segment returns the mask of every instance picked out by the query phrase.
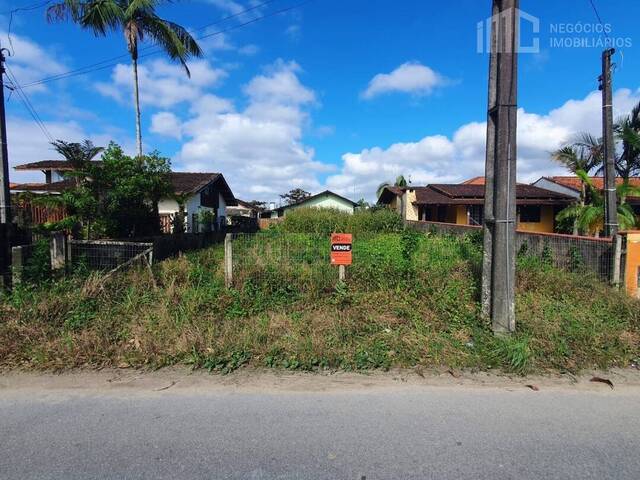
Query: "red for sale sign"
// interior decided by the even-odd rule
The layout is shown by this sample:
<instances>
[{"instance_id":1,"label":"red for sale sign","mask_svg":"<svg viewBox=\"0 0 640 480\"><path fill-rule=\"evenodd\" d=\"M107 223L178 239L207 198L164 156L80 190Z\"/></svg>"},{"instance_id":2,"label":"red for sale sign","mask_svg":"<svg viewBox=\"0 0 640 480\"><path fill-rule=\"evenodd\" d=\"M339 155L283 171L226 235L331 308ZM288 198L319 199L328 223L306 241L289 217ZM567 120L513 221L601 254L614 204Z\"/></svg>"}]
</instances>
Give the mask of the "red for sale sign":
<instances>
[{"instance_id":1,"label":"red for sale sign","mask_svg":"<svg viewBox=\"0 0 640 480\"><path fill-rule=\"evenodd\" d=\"M352 234L333 233L331 236L331 265L352 265Z\"/></svg>"}]
</instances>

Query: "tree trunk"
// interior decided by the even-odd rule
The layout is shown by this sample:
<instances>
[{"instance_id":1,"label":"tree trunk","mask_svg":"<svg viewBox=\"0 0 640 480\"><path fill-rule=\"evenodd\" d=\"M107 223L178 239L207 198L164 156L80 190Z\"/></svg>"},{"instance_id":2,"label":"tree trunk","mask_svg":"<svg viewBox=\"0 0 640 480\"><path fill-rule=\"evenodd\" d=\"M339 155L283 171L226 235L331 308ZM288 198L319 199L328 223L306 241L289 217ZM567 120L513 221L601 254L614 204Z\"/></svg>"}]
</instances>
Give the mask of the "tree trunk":
<instances>
[{"instance_id":1,"label":"tree trunk","mask_svg":"<svg viewBox=\"0 0 640 480\"><path fill-rule=\"evenodd\" d=\"M142 149L141 122L141 117L139 97L138 73L137 62L137 56L132 54L132 66L134 81L134 98L136 121L136 130L137 152L138 156L142 157L143 154Z\"/></svg>"}]
</instances>

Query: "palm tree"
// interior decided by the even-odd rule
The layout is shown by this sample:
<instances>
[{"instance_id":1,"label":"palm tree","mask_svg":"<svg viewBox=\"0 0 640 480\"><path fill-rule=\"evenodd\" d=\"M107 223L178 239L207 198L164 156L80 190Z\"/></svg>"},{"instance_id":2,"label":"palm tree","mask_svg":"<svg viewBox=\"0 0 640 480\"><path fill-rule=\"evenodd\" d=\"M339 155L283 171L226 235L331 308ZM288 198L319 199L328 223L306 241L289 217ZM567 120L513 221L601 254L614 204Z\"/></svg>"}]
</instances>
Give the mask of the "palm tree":
<instances>
[{"instance_id":1,"label":"palm tree","mask_svg":"<svg viewBox=\"0 0 640 480\"><path fill-rule=\"evenodd\" d=\"M92 161L95 156L102 152L105 148L96 146L89 140L85 140L81 143L68 142L61 140L52 141L51 143L55 151L65 158L66 161L70 163L74 170L81 170L85 168L88 162Z\"/></svg>"},{"instance_id":2,"label":"palm tree","mask_svg":"<svg viewBox=\"0 0 640 480\"><path fill-rule=\"evenodd\" d=\"M377 198L379 198L385 188L390 187L405 187L409 184L403 175L399 175L393 184L389 181L384 182L379 185L376 191Z\"/></svg>"},{"instance_id":3,"label":"palm tree","mask_svg":"<svg viewBox=\"0 0 640 480\"><path fill-rule=\"evenodd\" d=\"M577 174L583 183L588 187L589 193L589 203L576 203L562 210L556 217L557 221L572 220L580 232L587 234L593 234L598 237L604 223L604 197L598 188L595 187L591 179L586 172L578 169ZM628 203L621 201L617 207L617 211L618 223L621 230L633 229L636 224L636 219L632 208ZM631 186L624 183L616 187L618 198L623 199L630 195L640 195L640 188Z\"/></svg>"},{"instance_id":4,"label":"palm tree","mask_svg":"<svg viewBox=\"0 0 640 480\"><path fill-rule=\"evenodd\" d=\"M588 173L600 163L598 150L593 142L593 137L583 135L580 140L571 145L567 145L559 149L552 153L552 159L563 165L580 179L580 195L577 206L579 211L584 208L586 201L586 185L584 178L589 178ZM574 216L573 229L573 234L578 236L579 230L577 216Z\"/></svg>"},{"instance_id":5,"label":"palm tree","mask_svg":"<svg viewBox=\"0 0 640 480\"><path fill-rule=\"evenodd\" d=\"M191 75L185 61L191 57L200 57L203 53L196 41L184 27L159 17L155 11L156 6L163 4L163 0L64 0L60 3L54 4L47 9L48 22L70 20L78 24L84 29L92 30L96 36L106 36L109 31L122 30L131 57L134 82L134 98L136 117L136 135L138 156L142 157L142 142L138 76L138 45L148 36L173 60L180 61L189 77Z\"/></svg>"},{"instance_id":6,"label":"palm tree","mask_svg":"<svg viewBox=\"0 0 640 480\"><path fill-rule=\"evenodd\" d=\"M624 117L617 122L615 126L616 135L622 142L622 151L620 155L616 160L616 170L618 175L622 177L624 183L628 183L629 177L640 173L640 102L632 110L628 116Z\"/></svg>"}]
</instances>

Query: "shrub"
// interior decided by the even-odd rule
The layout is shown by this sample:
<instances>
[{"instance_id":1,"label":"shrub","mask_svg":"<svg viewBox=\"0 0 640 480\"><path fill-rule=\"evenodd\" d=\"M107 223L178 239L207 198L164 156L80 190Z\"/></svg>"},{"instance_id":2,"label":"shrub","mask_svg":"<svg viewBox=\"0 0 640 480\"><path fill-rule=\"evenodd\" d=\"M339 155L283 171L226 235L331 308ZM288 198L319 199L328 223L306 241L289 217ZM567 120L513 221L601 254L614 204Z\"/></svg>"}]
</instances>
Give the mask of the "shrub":
<instances>
[{"instance_id":1,"label":"shrub","mask_svg":"<svg viewBox=\"0 0 640 480\"><path fill-rule=\"evenodd\" d=\"M360 210L352 214L334 209L306 208L298 208L287 213L283 222L275 227L285 232L306 233L327 236L334 232L359 234L366 233L389 233L402 231L404 227L401 216L396 212L389 209L367 210Z\"/></svg>"}]
</instances>

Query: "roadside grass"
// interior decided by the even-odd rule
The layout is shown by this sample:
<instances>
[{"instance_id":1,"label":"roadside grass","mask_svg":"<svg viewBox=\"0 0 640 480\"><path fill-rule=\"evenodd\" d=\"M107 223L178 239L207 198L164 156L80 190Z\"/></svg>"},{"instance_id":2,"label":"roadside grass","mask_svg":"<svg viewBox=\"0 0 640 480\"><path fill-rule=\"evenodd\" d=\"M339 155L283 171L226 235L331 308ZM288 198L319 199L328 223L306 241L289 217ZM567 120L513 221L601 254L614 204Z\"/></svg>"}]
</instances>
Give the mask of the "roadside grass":
<instances>
[{"instance_id":1,"label":"roadside grass","mask_svg":"<svg viewBox=\"0 0 640 480\"><path fill-rule=\"evenodd\" d=\"M358 370L421 366L478 369L496 368L507 372L576 371L587 368L625 366L640 356L640 303L584 274L562 272L547 265L543 260L523 256L518 259L517 332L510 337L495 337L479 311L481 244L475 236L461 238L420 234L411 231L355 234L354 266L348 268L347 282L339 285L335 268L328 265L328 240L313 233L299 234L271 230L237 247L236 287L224 288L222 245L159 263L153 267L156 289L148 270L136 269L116 274L103 283L99 274L83 275L16 289L12 295L0 298L0 368L65 369L75 367L137 367L156 368L179 363L226 374L245 365L296 370L340 369Z\"/></svg>"}]
</instances>

